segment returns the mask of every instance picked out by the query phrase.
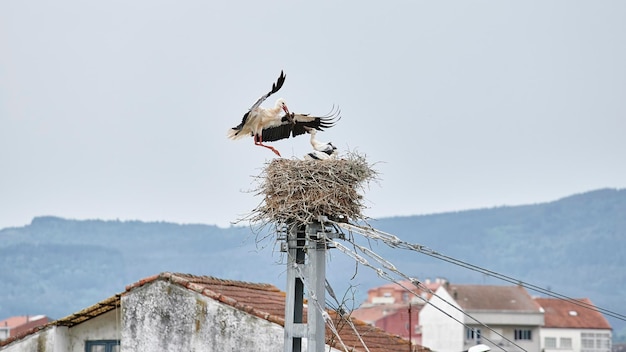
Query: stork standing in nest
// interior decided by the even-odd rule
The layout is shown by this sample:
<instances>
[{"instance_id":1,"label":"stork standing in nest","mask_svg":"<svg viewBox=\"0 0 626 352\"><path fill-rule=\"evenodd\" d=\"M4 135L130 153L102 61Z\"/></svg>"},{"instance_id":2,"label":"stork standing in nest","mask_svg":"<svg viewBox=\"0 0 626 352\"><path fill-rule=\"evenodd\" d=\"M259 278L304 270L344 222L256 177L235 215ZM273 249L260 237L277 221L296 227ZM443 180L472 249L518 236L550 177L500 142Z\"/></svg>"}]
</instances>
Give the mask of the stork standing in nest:
<instances>
[{"instance_id":1,"label":"stork standing in nest","mask_svg":"<svg viewBox=\"0 0 626 352\"><path fill-rule=\"evenodd\" d=\"M244 115L240 124L228 130L227 137L234 140L243 138L247 136L252 136L254 140L254 144L272 150L276 155L281 156L278 150L271 146L262 143L265 142L270 142L297 136L306 133L305 128L310 128L321 131L324 128L333 127L335 120L333 115L318 117L307 114L300 114L290 113L284 98L279 98L273 107L269 108L261 107L261 104L269 97L280 90L284 83L286 77L282 70L280 75L270 91L259 98Z\"/></svg>"},{"instance_id":2,"label":"stork standing in nest","mask_svg":"<svg viewBox=\"0 0 626 352\"><path fill-rule=\"evenodd\" d=\"M334 159L337 154L337 148L330 142L321 142L316 139L317 130L310 128L304 128L310 135L310 142L314 150L314 151L309 153L304 156L305 160L319 160Z\"/></svg>"}]
</instances>

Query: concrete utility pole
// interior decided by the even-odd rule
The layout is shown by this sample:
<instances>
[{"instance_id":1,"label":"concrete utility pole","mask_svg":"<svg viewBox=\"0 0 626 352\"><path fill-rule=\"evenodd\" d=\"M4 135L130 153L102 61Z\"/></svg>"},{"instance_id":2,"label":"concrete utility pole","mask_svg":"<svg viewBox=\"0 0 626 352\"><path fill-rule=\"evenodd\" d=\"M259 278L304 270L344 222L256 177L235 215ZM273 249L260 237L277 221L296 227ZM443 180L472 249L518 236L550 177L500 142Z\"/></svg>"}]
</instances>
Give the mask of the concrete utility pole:
<instances>
[{"instance_id":1,"label":"concrete utility pole","mask_svg":"<svg viewBox=\"0 0 626 352\"><path fill-rule=\"evenodd\" d=\"M325 270L327 242L327 238L332 237L333 232L328 232L318 221L305 225L289 225L286 236L286 242L282 243L281 250L288 253L287 266L287 291L285 311L284 352L302 352L302 339L307 338L307 352L323 352L325 345L325 322L320 307L325 310ZM304 293L305 287L308 291L307 324L303 320ZM308 262L304 259L308 257Z\"/></svg>"}]
</instances>

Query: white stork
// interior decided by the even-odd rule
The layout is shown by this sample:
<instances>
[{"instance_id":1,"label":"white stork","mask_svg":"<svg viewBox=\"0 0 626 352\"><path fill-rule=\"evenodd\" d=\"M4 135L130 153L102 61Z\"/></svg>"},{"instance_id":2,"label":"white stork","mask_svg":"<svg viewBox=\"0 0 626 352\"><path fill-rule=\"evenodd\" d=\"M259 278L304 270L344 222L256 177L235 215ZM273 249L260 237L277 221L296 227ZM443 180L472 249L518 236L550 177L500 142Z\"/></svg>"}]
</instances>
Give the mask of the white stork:
<instances>
[{"instance_id":1,"label":"white stork","mask_svg":"<svg viewBox=\"0 0 626 352\"><path fill-rule=\"evenodd\" d=\"M317 130L312 128L305 128L307 132L311 135L310 142L314 150L314 151L309 153L304 156L305 160L324 160L328 159L335 158L337 154L337 148L330 142L321 142L316 139Z\"/></svg>"},{"instance_id":2,"label":"white stork","mask_svg":"<svg viewBox=\"0 0 626 352\"><path fill-rule=\"evenodd\" d=\"M280 153L274 147L263 144L263 142L269 142L296 136L306 133L305 127L319 130L330 127L334 125L336 115L331 115L319 117L311 116L308 114L298 114L290 113L288 108L284 99L279 98L273 108L265 108L260 106L267 98L278 91L284 83L285 76L282 70L280 76L269 92L259 98L251 108L245 113L241 122L239 125L228 130L227 137L235 140L248 136L252 136L254 140L254 144L265 147L273 151L276 155L280 156ZM282 110L286 114L282 114Z\"/></svg>"}]
</instances>

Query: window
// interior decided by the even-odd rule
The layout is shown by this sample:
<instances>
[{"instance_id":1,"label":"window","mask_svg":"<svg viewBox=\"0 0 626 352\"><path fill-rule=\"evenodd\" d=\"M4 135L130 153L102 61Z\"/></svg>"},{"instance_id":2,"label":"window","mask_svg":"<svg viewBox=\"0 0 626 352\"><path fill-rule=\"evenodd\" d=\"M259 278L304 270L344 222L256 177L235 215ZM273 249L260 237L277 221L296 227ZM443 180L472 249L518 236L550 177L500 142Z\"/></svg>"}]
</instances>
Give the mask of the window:
<instances>
[{"instance_id":1,"label":"window","mask_svg":"<svg viewBox=\"0 0 626 352\"><path fill-rule=\"evenodd\" d=\"M529 329L515 329L514 332L514 339L517 340L532 340L532 331Z\"/></svg>"},{"instance_id":2,"label":"window","mask_svg":"<svg viewBox=\"0 0 626 352\"><path fill-rule=\"evenodd\" d=\"M557 341L556 337L545 337L544 342L545 349L546 348L556 348L557 346Z\"/></svg>"},{"instance_id":3,"label":"window","mask_svg":"<svg viewBox=\"0 0 626 352\"><path fill-rule=\"evenodd\" d=\"M607 352L611 351L611 338L609 333L581 333L581 338L582 352Z\"/></svg>"},{"instance_id":4,"label":"window","mask_svg":"<svg viewBox=\"0 0 626 352\"><path fill-rule=\"evenodd\" d=\"M480 341L481 336L481 332L480 329L466 328L466 340L471 340Z\"/></svg>"},{"instance_id":5,"label":"window","mask_svg":"<svg viewBox=\"0 0 626 352\"><path fill-rule=\"evenodd\" d=\"M581 336L581 343L583 350L593 350L595 345L593 337L593 334L582 333Z\"/></svg>"},{"instance_id":6,"label":"window","mask_svg":"<svg viewBox=\"0 0 626 352\"><path fill-rule=\"evenodd\" d=\"M86 341L85 348L86 352L120 352L120 340L93 340L91 341Z\"/></svg>"},{"instance_id":7,"label":"window","mask_svg":"<svg viewBox=\"0 0 626 352\"><path fill-rule=\"evenodd\" d=\"M561 337L560 340L560 348L563 349L572 349L572 339L570 338Z\"/></svg>"},{"instance_id":8,"label":"window","mask_svg":"<svg viewBox=\"0 0 626 352\"><path fill-rule=\"evenodd\" d=\"M596 334L596 338L597 346L598 347L602 350L604 350L611 351L612 347L610 334L606 333L607 334Z\"/></svg>"}]
</instances>

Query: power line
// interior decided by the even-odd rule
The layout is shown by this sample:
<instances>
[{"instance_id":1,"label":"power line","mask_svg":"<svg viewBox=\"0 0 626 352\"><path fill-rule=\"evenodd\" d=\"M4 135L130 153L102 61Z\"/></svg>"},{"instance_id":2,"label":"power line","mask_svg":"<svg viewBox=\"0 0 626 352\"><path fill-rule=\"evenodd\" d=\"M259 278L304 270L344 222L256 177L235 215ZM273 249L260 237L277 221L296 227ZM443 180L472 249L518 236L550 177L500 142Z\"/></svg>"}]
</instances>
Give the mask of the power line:
<instances>
[{"instance_id":1,"label":"power line","mask_svg":"<svg viewBox=\"0 0 626 352\"><path fill-rule=\"evenodd\" d=\"M418 252L477 272L497 278L504 281L522 286L526 288L573 304L581 307L599 312L620 320L626 321L626 315L621 314L613 311L580 301L562 294L557 293L506 275L495 272L440 253L423 245L413 244L402 240L396 236L378 230L370 226L363 227L346 223L339 223L330 221L337 226L360 234L368 238L376 240L380 240L392 248L399 248Z\"/></svg>"},{"instance_id":2,"label":"power line","mask_svg":"<svg viewBox=\"0 0 626 352\"><path fill-rule=\"evenodd\" d=\"M394 265L377 254L367 248L350 241L351 244L375 260L381 262L382 266L413 283L417 287L428 292L475 322L491 331L513 345L526 352L526 350L487 325L473 317L468 313L455 306L431 290L424 286L416 279L410 277L396 269ZM346 254L361 264L377 272L378 276L388 281L398 285L416 297L420 299L445 315L468 329L473 329L466 324L442 309L401 284L382 269L372 265L364 258L355 252L333 240L333 245L342 252ZM501 346L487 338L482 337L487 341L505 351Z\"/></svg>"},{"instance_id":3,"label":"power line","mask_svg":"<svg viewBox=\"0 0 626 352\"><path fill-rule=\"evenodd\" d=\"M460 260L443 255L434 251L430 253L423 250L419 252L429 256L479 272L508 282L522 286L526 288L546 295L555 298L568 302L586 309L597 311L619 320L626 321L626 316L622 314L600 307L589 304L565 295L560 294L520 280L477 266L468 263Z\"/></svg>"}]
</instances>

